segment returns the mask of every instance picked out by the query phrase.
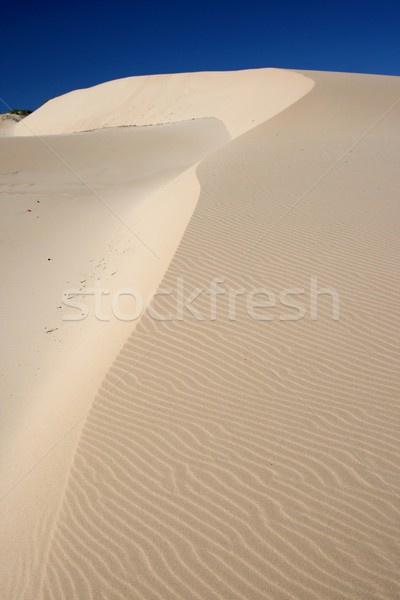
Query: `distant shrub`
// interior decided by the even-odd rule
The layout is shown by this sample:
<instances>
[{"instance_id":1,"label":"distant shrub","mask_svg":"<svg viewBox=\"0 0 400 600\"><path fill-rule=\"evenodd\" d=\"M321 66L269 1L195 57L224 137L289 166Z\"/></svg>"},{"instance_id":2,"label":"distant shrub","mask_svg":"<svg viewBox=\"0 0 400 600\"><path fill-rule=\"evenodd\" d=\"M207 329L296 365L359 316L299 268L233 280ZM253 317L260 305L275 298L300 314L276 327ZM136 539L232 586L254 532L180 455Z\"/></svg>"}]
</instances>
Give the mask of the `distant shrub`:
<instances>
[{"instance_id":1,"label":"distant shrub","mask_svg":"<svg viewBox=\"0 0 400 600\"><path fill-rule=\"evenodd\" d=\"M25 117L32 113L34 111L23 109L12 109L9 114L13 114Z\"/></svg>"}]
</instances>

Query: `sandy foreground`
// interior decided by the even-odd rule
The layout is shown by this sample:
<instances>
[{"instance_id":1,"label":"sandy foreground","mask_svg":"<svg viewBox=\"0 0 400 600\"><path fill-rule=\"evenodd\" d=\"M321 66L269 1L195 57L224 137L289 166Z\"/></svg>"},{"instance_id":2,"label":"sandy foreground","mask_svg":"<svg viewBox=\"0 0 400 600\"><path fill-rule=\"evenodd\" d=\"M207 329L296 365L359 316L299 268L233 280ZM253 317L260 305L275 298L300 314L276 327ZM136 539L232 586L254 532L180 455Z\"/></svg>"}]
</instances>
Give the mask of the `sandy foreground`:
<instances>
[{"instance_id":1,"label":"sandy foreground","mask_svg":"<svg viewBox=\"0 0 400 600\"><path fill-rule=\"evenodd\" d=\"M20 123L6 122L0 135L1 251L2 308L0 437L0 600L257 599L394 599L400 597L399 330L399 245L400 79L395 77L263 69L251 71L183 74L128 78L68 94L50 101Z\"/></svg>"}]
</instances>

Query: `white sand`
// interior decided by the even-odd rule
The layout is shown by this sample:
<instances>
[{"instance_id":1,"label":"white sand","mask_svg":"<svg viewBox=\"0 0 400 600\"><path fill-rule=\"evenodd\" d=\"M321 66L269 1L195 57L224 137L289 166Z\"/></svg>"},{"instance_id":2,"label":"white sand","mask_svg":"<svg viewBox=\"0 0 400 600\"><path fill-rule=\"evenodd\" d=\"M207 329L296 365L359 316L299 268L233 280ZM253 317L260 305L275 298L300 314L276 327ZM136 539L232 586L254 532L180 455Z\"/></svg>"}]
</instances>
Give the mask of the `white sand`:
<instances>
[{"instance_id":1,"label":"white sand","mask_svg":"<svg viewBox=\"0 0 400 600\"><path fill-rule=\"evenodd\" d=\"M0 523L0 590L7 599L253 598L396 598L400 593L399 560L398 373L399 222L398 193L399 104L384 115L400 97L399 78L327 73L298 73L269 70L142 77L112 82L56 98L14 127L15 138L0 139L3 238L2 277L4 291L1 460L2 517ZM228 296L218 297L218 320L198 322L187 313L182 321L156 322L146 313L139 324L89 319L78 323L63 322L60 298L63 289L100 281L112 290L135 286L146 295L159 284L172 287L182 275L188 288L208 287L212 279L222 275L231 288L309 288L310 277L317 277L321 287L335 288L340 296L340 321L332 320L329 300L320 300L318 321L257 321L249 319L239 301L236 321L227 319ZM154 303L159 312L174 312L174 296L164 296ZM162 126L110 129L77 135L72 132L122 125L148 125L167 122ZM206 313L208 299L203 295L195 306Z\"/></svg>"}]
</instances>

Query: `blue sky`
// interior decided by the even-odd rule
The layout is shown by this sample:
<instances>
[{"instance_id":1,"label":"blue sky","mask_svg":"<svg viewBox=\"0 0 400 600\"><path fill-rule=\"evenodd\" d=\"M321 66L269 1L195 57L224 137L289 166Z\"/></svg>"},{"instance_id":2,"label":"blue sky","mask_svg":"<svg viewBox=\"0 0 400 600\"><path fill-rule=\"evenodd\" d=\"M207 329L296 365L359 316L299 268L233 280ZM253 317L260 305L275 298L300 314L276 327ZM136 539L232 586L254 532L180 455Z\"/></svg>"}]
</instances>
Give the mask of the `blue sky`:
<instances>
[{"instance_id":1,"label":"blue sky","mask_svg":"<svg viewBox=\"0 0 400 600\"><path fill-rule=\"evenodd\" d=\"M400 75L400 2L389 0L375 2L283 1L236 2L182 1L151 2L146 1L84 2L52 3L33 0L29 3L21 2L3 4L1 11L0 50L0 96L13 108L36 108L47 99L77 88L131 75L202 70L223 70L266 67L344 71ZM0 112L6 112L6 107L0 105Z\"/></svg>"}]
</instances>

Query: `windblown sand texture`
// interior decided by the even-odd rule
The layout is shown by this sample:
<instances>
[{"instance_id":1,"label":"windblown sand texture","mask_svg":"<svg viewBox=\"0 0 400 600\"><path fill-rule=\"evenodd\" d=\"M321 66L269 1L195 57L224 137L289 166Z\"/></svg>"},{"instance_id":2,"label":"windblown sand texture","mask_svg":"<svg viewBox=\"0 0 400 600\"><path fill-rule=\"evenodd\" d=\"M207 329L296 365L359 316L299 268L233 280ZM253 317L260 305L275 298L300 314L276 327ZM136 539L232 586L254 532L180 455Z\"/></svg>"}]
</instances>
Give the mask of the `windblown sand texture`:
<instances>
[{"instance_id":1,"label":"windblown sand texture","mask_svg":"<svg viewBox=\"0 0 400 600\"><path fill-rule=\"evenodd\" d=\"M0 139L2 191L4 314L4 390L1 445L0 598L7 600L192 600L395 599L400 597L399 332L399 242L400 78L263 69L255 71L140 77L112 82L54 99L13 127L14 136ZM208 288L214 278L224 278L225 287L245 290L303 288L306 307L313 276L321 287L335 288L340 298L340 319L333 320L331 299L320 296L317 319L280 320L278 308L270 310L272 321L250 319L239 296L235 320L228 319L229 295L219 295L217 318L198 321L187 310L182 320L156 321L146 312L137 323L88 320L77 323L64 322L58 306L64 287L100 278L113 288L134 286L149 292L157 287L174 289L180 277L188 290ZM151 307L161 313L176 313L176 294L158 296ZM194 306L208 316L209 297L202 293Z\"/></svg>"}]
</instances>

